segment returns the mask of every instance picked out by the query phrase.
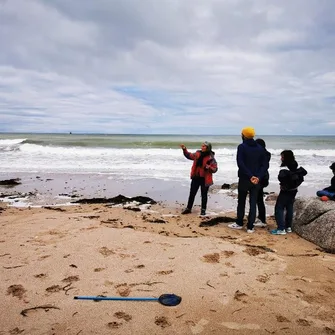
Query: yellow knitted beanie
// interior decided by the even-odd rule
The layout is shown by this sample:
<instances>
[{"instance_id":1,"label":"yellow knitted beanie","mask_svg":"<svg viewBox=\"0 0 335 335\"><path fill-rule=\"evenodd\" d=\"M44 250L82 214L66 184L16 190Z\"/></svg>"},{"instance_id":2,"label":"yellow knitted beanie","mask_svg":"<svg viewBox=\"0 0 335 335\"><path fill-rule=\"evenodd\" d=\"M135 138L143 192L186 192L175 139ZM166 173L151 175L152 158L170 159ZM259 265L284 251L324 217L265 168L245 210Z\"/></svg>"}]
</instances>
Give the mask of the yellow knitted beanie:
<instances>
[{"instance_id":1,"label":"yellow knitted beanie","mask_svg":"<svg viewBox=\"0 0 335 335\"><path fill-rule=\"evenodd\" d=\"M250 139L254 138L255 134L255 132L254 128L250 127L246 127L242 129L242 134L245 138Z\"/></svg>"}]
</instances>

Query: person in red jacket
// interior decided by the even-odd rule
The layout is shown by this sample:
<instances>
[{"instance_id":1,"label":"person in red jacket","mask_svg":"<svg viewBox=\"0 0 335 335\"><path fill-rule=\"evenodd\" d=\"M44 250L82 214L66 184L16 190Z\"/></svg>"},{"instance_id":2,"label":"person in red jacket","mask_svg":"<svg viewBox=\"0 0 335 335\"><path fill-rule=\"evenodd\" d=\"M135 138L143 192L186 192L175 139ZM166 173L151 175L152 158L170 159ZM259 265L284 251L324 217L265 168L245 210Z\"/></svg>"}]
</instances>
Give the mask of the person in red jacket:
<instances>
[{"instance_id":1,"label":"person in red jacket","mask_svg":"<svg viewBox=\"0 0 335 335\"><path fill-rule=\"evenodd\" d=\"M189 152L184 144L179 145L183 151L184 156L188 159L193 160L193 163L190 176L191 180L190 192L187 206L182 212L182 214L190 214L194 203L195 197L198 191L199 187L201 188L201 215L206 215L207 202L208 198L208 192L209 186L213 184L212 174L218 171L216 159L214 157L215 154L212 150L212 145L208 142L204 142L201 146L201 150L197 150L194 154Z\"/></svg>"}]
</instances>

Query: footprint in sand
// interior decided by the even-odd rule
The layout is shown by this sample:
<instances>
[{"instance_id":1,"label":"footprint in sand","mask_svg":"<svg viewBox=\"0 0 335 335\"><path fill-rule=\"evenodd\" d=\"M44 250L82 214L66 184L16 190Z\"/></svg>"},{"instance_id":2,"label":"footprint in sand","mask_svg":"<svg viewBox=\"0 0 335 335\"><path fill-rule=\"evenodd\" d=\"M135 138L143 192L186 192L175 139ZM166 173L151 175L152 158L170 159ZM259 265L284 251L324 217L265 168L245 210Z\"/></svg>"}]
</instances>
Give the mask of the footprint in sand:
<instances>
[{"instance_id":1,"label":"footprint in sand","mask_svg":"<svg viewBox=\"0 0 335 335\"><path fill-rule=\"evenodd\" d=\"M106 257L111 256L109 255L115 254L115 251L112 250L107 248L108 247L103 247L99 249L99 253Z\"/></svg>"},{"instance_id":2,"label":"footprint in sand","mask_svg":"<svg viewBox=\"0 0 335 335\"><path fill-rule=\"evenodd\" d=\"M20 300L22 299L24 294L27 292L22 285L12 285L8 287L7 291L7 295L11 295L20 299Z\"/></svg>"},{"instance_id":3,"label":"footprint in sand","mask_svg":"<svg viewBox=\"0 0 335 335\"><path fill-rule=\"evenodd\" d=\"M155 319L155 324L161 327L161 328L165 328L171 326L171 324L168 319L164 316L159 316L161 317L156 316Z\"/></svg>"},{"instance_id":4,"label":"footprint in sand","mask_svg":"<svg viewBox=\"0 0 335 335\"><path fill-rule=\"evenodd\" d=\"M157 274L160 275L167 275L173 273L173 270L164 270L166 271L162 270L164 271L158 271Z\"/></svg>"},{"instance_id":5,"label":"footprint in sand","mask_svg":"<svg viewBox=\"0 0 335 335\"><path fill-rule=\"evenodd\" d=\"M96 268L95 267L94 272L100 272L106 269L104 268Z\"/></svg>"},{"instance_id":6,"label":"footprint in sand","mask_svg":"<svg viewBox=\"0 0 335 335\"><path fill-rule=\"evenodd\" d=\"M201 319L198 323L193 326L191 326L191 330L192 334L198 334L202 333L205 328L205 327L209 322L209 321L205 319Z\"/></svg>"},{"instance_id":7,"label":"footprint in sand","mask_svg":"<svg viewBox=\"0 0 335 335\"><path fill-rule=\"evenodd\" d=\"M256 256L261 254L265 254L266 252L266 251L256 247L248 247L242 252L244 252L251 256Z\"/></svg>"},{"instance_id":8,"label":"footprint in sand","mask_svg":"<svg viewBox=\"0 0 335 335\"><path fill-rule=\"evenodd\" d=\"M236 253L234 251L230 251L226 250L221 252L226 258L228 258L234 255Z\"/></svg>"},{"instance_id":9,"label":"footprint in sand","mask_svg":"<svg viewBox=\"0 0 335 335\"><path fill-rule=\"evenodd\" d=\"M47 277L47 274L42 273L40 274L34 275L35 278L38 278L43 279Z\"/></svg>"},{"instance_id":10,"label":"footprint in sand","mask_svg":"<svg viewBox=\"0 0 335 335\"><path fill-rule=\"evenodd\" d=\"M78 275L74 275L76 276L70 276L66 278L63 279L62 282L69 283L75 282L80 280Z\"/></svg>"},{"instance_id":11,"label":"footprint in sand","mask_svg":"<svg viewBox=\"0 0 335 335\"><path fill-rule=\"evenodd\" d=\"M131 291L131 289L126 285L122 286L121 286L117 288L117 291L120 296L124 297L128 297Z\"/></svg>"},{"instance_id":12,"label":"footprint in sand","mask_svg":"<svg viewBox=\"0 0 335 335\"><path fill-rule=\"evenodd\" d=\"M46 291L50 293L53 293L62 291L62 287L59 285L54 285L52 286L47 288Z\"/></svg>"},{"instance_id":13,"label":"footprint in sand","mask_svg":"<svg viewBox=\"0 0 335 335\"><path fill-rule=\"evenodd\" d=\"M118 322L109 322L107 325L108 328L113 329L117 329L121 327L122 325L121 321L120 323Z\"/></svg>"},{"instance_id":14,"label":"footprint in sand","mask_svg":"<svg viewBox=\"0 0 335 335\"><path fill-rule=\"evenodd\" d=\"M212 253L214 254L209 254L203 255L203 261L209 263L219 263L220 261L220 254L218 253Z\"/></svg>"},{"instance_id":15,"label":"footprint in sand","mask_svg":"<svg viewBox=\"0 0 335 335\"><path fill-rule=\"evenodd\" d=\"M277 322L281 322L279 323L286 322L290 322L290 320L285 317L281 315L276 315Z\"/></svg>"},{"instance_id":16,"label":"footprint in sand","mask_svg":"<svg viewBox=\"0 0 335 335\"><path fill-rule=\"evenodd\" d=\"M245 299L249 296L248 295L238 290L237 290L234 295L234 299L238 301L242 301L242 302L246 303Z\"/></svg>"},{"instance_id":17,"label":"footprint in sand","mask_svg":"<svg viewBox=\"0 0 335 335\"><path fill-rule=\"evenodd\" d=\"M235 268L236 267L229 262L226 262L225 264L226 266L231 268Z\"/></svg>"},{"instance_id":18,"label":"footprint in sand","mask_svg":"<svg viewBox=\"0 0 335 335\"><path fill-rule=\"evenodd\" d=\"M24 332L24 329L20 329L17 327L9 331L9 334L11 335L15 335L20 334Z\"/></svg>"},{"instance_id":19,"label":"footprint in sand","mask_svg":"<svg viewBox=\"0 0 335 335\"><path fill-rule=\"evenodd\" d=\"M305 319L299 319L295 321L297 322L296 323L300 325L301 326L305 326L309 327L310 326L313 324L312 322Z\"/></svg>"},{"instance_id":20,"label":"footprint in sand","mask_svg":"<svg viewBox=\"0 0 335 335\"><path fill-rule=\"evenodd\" d=\"M121 311L114 313L114 316L119 319L122 319L128 322L128 321L132 320L132 316L122 311Z\"/></svg>"},{"instance_id":21,"label":"footprint in sand","mask_svg":"<svg viewBox=\"0 0 335 335\"><path fill-rule=\"evenodd\" d=\"M267 274L263 274L265 275L260 275L255 279L258 281L264 283L268 282L270 280L270 276Z\"/></svg>"}]
</instances>

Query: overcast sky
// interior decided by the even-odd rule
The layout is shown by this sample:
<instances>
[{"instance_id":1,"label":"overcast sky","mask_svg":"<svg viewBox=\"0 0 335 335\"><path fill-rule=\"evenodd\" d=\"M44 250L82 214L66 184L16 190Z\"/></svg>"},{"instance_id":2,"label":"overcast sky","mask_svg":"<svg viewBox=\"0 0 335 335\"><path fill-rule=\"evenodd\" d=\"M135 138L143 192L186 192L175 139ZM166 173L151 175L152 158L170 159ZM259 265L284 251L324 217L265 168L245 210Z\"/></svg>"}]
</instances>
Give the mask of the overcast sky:
<instances>
[{"instance_id":1,"label":"overcast sky","mask_svg":"<svg viewBox=\"0 0 335 335\"><path fill-rule=\"evenodd\" d=\"M275 134L335 134L335 0L99 0L0 0L0 132L59 132L120 133L239 134L243 126L254 126L258 135Z\"/></svg>"}]
</instances>

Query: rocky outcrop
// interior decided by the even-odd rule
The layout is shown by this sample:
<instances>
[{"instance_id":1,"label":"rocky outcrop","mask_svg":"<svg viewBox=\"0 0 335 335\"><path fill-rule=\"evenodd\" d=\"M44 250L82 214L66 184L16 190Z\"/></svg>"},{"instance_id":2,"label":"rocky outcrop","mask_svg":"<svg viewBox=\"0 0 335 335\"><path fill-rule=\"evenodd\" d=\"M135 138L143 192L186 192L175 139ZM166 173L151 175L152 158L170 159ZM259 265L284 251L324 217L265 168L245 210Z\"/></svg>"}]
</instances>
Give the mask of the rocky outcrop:
<instances>
[{"instance_id":1,"label":"rocky outcrop","mask_svg":"<svg viewBox=\"0 0 335 335\"><path fill-rule=\"evenodd\" d=\"M292 230L305 239L319 246L328 252L335 253L335 201L324 202L317 198L297 198L295 202L294 209L295 213L292 225Z\"/></svg>"}]
</instances>

